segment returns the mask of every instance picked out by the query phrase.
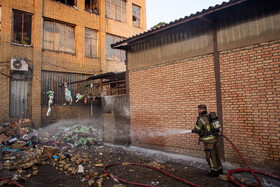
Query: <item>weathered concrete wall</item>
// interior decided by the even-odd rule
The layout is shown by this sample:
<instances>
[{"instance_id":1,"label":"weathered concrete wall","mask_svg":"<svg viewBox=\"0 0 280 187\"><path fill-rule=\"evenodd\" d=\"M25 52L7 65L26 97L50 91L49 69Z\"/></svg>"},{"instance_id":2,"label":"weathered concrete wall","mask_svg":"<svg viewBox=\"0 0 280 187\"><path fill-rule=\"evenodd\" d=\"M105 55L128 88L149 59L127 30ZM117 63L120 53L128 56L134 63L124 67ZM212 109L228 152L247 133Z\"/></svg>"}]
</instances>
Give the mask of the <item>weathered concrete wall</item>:
<instances>
[{"instance_id":1,"label":"weathered concrete wall","mask_svg":"<svg viewBox=\"0 0 280 187\"><path fill-rule=\"evenodd\" d=\"M127 97L125 96L107 96L103 98L102 99L102 116L103 120L104 136L104 141L114 143L126 145L131 144L130 137L129 112L127 106Z\"/></svg>"}]
</instances>

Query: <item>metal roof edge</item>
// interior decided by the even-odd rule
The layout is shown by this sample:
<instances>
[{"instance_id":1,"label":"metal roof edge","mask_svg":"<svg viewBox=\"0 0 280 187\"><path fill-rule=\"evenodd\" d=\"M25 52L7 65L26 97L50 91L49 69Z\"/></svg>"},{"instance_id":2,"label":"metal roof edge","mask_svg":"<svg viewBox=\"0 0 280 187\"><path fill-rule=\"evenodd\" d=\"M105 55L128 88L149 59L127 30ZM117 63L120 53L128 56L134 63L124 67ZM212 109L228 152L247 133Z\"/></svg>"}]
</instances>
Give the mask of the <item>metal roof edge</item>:
<instances>
[{"instance_id":1,"label":"metal roof edge","mask_svg":"<svg viewBox=\"0 0 280 187\"><path fill-rule=\"evenodd\" d=\"M162 26L158 27L154 29L151 29L142 33L138 34L135 35L123 40L118 42L111 45L112 48L123 48L128 45L128 43L142 38L148 36L165 30L173 27L187 22L204 16L218 11L223 9L229 7L248 1L249 0L231 0L228 2L223 2L223 3L219 5L211 6L207 9L203 9L203 10L194 14L192 14L183 18L181 18L178 20L172 21L169 23ZM122 45L120 44L125 44L123 43L127 43L127 45Z\"/></svg>"}]
</instances>

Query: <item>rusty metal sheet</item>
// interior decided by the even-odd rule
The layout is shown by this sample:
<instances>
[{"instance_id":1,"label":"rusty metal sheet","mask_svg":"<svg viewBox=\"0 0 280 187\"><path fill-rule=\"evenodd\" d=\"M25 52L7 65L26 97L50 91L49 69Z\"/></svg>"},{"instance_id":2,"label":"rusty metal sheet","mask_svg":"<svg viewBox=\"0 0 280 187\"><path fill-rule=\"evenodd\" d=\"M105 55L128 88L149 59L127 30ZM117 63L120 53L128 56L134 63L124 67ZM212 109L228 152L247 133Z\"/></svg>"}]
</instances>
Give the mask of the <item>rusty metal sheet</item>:
<instances>
[{"instance_id":1,"label":"rusty metal sheet","mask_svg":"<svg viewBox=\"0 0 280 187\"><path fill-rule=\"evenodd\" d=\"M28 100L27 96L28 92L28 81L22 80L11 80L10 85L10 117L25 117L27 114L27 106Z\"/></svg>"}]
</instances>

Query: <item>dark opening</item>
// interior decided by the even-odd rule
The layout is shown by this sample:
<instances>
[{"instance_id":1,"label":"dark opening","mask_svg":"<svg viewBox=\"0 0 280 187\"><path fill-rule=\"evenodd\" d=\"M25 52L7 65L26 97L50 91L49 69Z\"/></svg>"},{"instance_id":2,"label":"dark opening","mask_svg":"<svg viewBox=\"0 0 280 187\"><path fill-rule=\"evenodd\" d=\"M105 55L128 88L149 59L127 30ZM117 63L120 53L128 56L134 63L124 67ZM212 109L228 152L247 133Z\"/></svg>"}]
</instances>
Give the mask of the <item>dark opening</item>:
<instances>
[{"instance_id":1,"label":"dark opening","mask_svg":"<svg viewBox=\"0 0 280 187\"><path fill-rule=\"evenodd\" d=\"M69 5L74 6L75 4L75 0L66 0L66 4Z\"/></svg>"},{"instance_id":2,"label":"dark opening","mask_svg":"<svg viewBox=\"0 0 280 187\"><path fill-rule=\"evenodd\" d=\"M27 45L30 45L31 43L31 32L32 16L29 14L27 14L22 12L14 11L13 16L13 32L12 41L16 43Z\"/></svg>"},{"instance_id":3,"label":"dark opening","mask_svg":"<svg viewBox=\"0 0 280 187\"><path fill-rule=\"evenodd\" d=\"M98 4L98 0L85 0L85 10L95 13L98 13L99 11Z\"/></svg>"},{"instance_id":4,"label":"dark opening","mask_svg":"<svg viewBox=\"0 0 280 187\"><path fill-rule=\"evenodd\" d=\"M56 0L54 1L58 1L58 2L72 6L76 5L75 2L75 0Z\"/></svg>"}]
</instances>

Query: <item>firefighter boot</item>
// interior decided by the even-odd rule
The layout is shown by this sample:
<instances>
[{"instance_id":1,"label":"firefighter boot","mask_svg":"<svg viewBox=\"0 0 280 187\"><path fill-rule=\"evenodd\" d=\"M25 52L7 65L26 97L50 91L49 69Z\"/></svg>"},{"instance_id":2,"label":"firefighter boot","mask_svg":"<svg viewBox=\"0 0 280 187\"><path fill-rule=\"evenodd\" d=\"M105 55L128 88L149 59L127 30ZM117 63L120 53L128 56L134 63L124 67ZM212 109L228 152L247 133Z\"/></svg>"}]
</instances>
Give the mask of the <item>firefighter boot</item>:
<instances>
[{"instance_id":1,"label":"firefighter boot","mask_svg":"<svg viewBox=\"0 0 280 187\"><path fill-rule=\"evenodd\" d=\"M223 168L222 168L218 170L218 174L223 174Z\"/></svg>"},{"instance_id":2,"label":"firefighter boot","mask_svg":"<svg viewBox=\"0 0 280 187\"><path fill-rule=\"evenodd\" d=\"M211 170L211 172L207 173L208 178L209 177L213 177L214 178L219 177L219 175L218 171Z\"/></svg>"}]
</instances>

